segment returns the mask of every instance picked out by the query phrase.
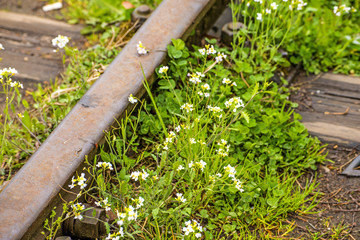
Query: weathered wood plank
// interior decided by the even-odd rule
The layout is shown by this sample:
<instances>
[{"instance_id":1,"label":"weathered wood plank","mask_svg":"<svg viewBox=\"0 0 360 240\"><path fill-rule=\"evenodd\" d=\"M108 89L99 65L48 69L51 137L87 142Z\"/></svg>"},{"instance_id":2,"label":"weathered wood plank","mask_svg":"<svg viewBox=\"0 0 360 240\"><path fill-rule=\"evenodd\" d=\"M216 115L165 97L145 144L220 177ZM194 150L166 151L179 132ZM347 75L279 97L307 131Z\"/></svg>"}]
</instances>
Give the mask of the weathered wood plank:
<instances>
[{"instance_id":1,"label":"weathered wood plank","mask_svg":"<svg viewBox=\"0 0 360 240\"><path fill-rule=\"evenodd\" d=\"M311 102L304 108L300 111L297 110L303 117L302 121L312 135L316 136L325 142L329 142L352 147L360 145L360 77L355 77L328 73L313 81L310 81L303 85L303 89L305 92L306 99L311 99Z\"/></svg>"},{"instance_id":2,"label":"weathered wood plank","mask_svg":"<svg viewBox=\"0 0 360 240\"><path fill-rule=\"evenodd\" d=\"M13 67L18 70L19 74L14 77L18 81L28 81L32 84L38 82L48 81L57 77L63 69L62 57L59 52L55 53L51 40L59 34L67 36L71 38L71 43L80 43L85 40L80 33L82 26L70 25L63 22L32 16L15 13L0 11L0 44L1 42L6 50L0 52L0 57L3 59L0 62L0 68Z\"/></svg>"},{"instance_id":3,"label":"weathered wood plank","mask_svg":"<svg viewBox=\"0 0 360 240\"><path fill-rule=\"evenodd\" d=\"M335 124L328 123L322 122L304 122L305 126L311 134L317 136L321 140L325 142L335 143L348 146L354 147L359 145L360 141L360 129L356 129Z\"/></svg>"}]
</instances>

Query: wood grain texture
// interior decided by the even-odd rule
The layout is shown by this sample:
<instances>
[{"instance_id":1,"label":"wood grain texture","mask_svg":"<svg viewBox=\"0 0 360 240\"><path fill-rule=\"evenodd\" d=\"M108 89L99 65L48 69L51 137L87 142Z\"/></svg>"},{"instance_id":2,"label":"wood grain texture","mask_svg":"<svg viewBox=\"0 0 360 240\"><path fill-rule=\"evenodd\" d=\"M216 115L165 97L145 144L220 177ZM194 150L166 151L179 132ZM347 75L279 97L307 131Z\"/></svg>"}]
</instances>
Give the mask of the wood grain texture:
<instances>
[{"instance_id":1,"label":"wood grain texture","mask_svg":"<svg viewBox=\"0 0 360 240\"><path fill-rule=\"evenodd\" d=\"M0 68L11 67L15 68L20 73L13 78L26 84L25 86L55 79L64 69L62 60L62 56L59 52L55 53L51 40L59 34L70 37L73 44L74 42L81 43L84 39L80 33L82 26L70 25L63 22L32 16L15 13L0 11L0 43L4 45L5 50L0 51L0 57L3 59L0 62Z\"/></svg>"},{"instance_id":2,"label":"wood grain texture","mask_svg":"<svg viewBox=\"0 0 360 240\"><path fill-rule=\"evenodd\" d=\"M302 121L312 135L316 136L324 142L331 143L335 143L343 146L352 147L360 146L360 77L355 77L336 74L326 73L314 81L310 81L303 86L305 90L305 94L310 101L306 108L296 112L301 114L303 118Z\"/></svg>"}]
</instances>

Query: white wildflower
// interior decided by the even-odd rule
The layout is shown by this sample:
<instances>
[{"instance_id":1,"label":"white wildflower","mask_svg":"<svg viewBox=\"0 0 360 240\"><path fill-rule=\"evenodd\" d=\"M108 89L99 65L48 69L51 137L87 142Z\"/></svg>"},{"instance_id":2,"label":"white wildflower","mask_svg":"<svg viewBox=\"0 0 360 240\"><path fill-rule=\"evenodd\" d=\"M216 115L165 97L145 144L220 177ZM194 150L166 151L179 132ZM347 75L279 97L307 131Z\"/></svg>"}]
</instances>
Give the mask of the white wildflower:
<instances>
[{"instance_id":1,"label":"white wildflower","mask_svg":"<svg viewBox=\"0 0 360 240\"><path fill-rule=\"evenodd\" d=\"M73 210L74 215L74 219L78 219L81 220L83 219L83 215L82 217L81 213L85 208L84 204L80 203L74 203L76 204L72 204L71 206Z\"/></svg>"},{"instance_id":2,"label":"white wildflower","mask_svg":"<svg viewBox=\"0 0 360 240\"><path fill-rule=\"evenodd\" d=\"M69 41L69 38L66 36L58 35L56 38L52 39L52 44L53 46L61 49L62 48L64 48Z\"/></svg>"},{"instance_id":3,"label":"white wildflower","mask_svg":"<svg viewBox=\"0 0 360 240\"><path fill-rule=\"evenodd\" d=\"M232 98L225 102L226 109L227 108L232 108L234 113L235 112L236 112L238 108L243 108L244 106L243 101L239 98L241 97L235 97L233 98Z\"/></svg>"},{"instance_id":4,"label":"white wildflower","mask_svg":"<svg viewBox=\"0 0 360 240\"><path fill-rule=\"evenodd\" d=\"M257 13L257 15L256 19L260 21L262 21L263 20L262 15L262 13Z\"/></svg>"},{"instance_id":5,"label":"white wildflower","mask_svg":"<svg viewBox=\"0 0 360 240\"><path fill-rule=\"evenodd\" d=\"M18 71L14 68L8 67L10 68L5 68L0 70L0 78L6 77L9 78L18 73Z\"/></svg>"},{"instance_id":6,"label":"white wildflower","mask_svg":"<svg viewBox=\"0 0 360 240\"><path fill-rule=\"evenodd\" d=\"M128 98L129 102L133 104L137 102L138 100L134 97L133 96L131 93Z\"/></svg>"},{"instance_id":7,"label":"white wildflower","mask_svg":"<svg viewBox=\"0 0 360 240\"><path fill-rule=\"evenodd\" d=\"M186 110L186 112L190 112L193 111L193 105L188 103L186 103L182 105L180 109Z\"/></svg>"},{"instance_id":8,"label":"white wildflower","mask_svg":"<svg viewBox=\"0 0 360 240\"><path fill-rule=\"evenodd\" d=\"M140 55L145 55L149 52L142 43L140 40L137 45L137 53Z\"/></svg>"},{"instance_id":9,"label":"white wildflower","mask_svg":"<svg viewBox=\"0 0 360 240\"><path fill-rule=\"evenodd\" d=\"M96 167L106 169L113 170L113 167L111 163L107 162L98 162L96 166Z\"/></svg>"},{"instance_id":10,"label":"white wildflower","mask_svg":"<svg viewBox=\"0 0 360 240\"><path fill-rule=\"evenodd\" d=\"M189 168L192 168L194 164L192 160L188 165Z\"/></svg>"},{"instance_id":11,"label":"white wildflower","mask_svg":"<svg viewBox=\"0 0 360 240\"><path fill-rule=\"evenodd\" d=\"M179 202L185 203L186 202L186 198L184 198L182 193L176 193L177 198L175 199Z\"/></svg>"},{"instance_id":12,"label":"white wildflower","mask_svg":"<svg viewBox=\"0 0 360 240\"><path fill-rule=\"evenodd\" d=\"M233 167L229 164L228 166L224 167L225 171L228 175L229 177L234 178L235 178L236 171L234 167Z\"/></svg>"},{"instance_id":13,"label":"white wildflower","mask_svg":"<svg viewBox=\"0 0 360 240\"><path fill-rule=\"evenodd\" d=\"M181 165L179 165L177 169L177 171L182 171L180 170L186 169Z\"/></svg>"},{"instance_id":14,"label":"white wildflower","mask_svg":"<svg viewBox=\"0 0 360 240\"><path fill-rule=\"evenodd\" d=\"M224 58L225 59L228 57L224 54L219 52L215 58L215 61L218 62L222 62Z\"/></svg>"},{"instance_id":15,"label":"white wildflower","mask_svg":"<svg viewBox=\"0 0 360 240\"><path fill-rule=\"evenodd\" d=\"M200 162L196 162L196 164L201 170L202 172L204 168L205 168L206 164L207 163L202 160L198 161Z\"/></svg>"},{"instance_id":16,"label":"white wildflower","mask_svg":"<svg viewBox=\"0 0 360 240\"><path fill-rule=\"evenodd\" d=\"M242 187L242 182L234 177L232 180L234 181L235 186L240 192L244 192L243 185Z\"/></svg>"},{"instance_id":17,"label":"white wildflower","mask_svg":"<svg viewBox=\"0 0 360 240\"><path fill-rule=\"evenodd\" d=\"M169 68L168 66L163 66L159 69L159 73L162 74L167 73L167 72Z\"/></svg>"},{"instance_id":18,"label":"white wildflower","mask_svg":"<svg viewBox=\"0 0 360 240\"><path fill-rule=\"evenodd\" d=\"M200 72L195 72L197 73L191 73L193 74L188 73L187 76L190 77L189 81L195 84L201 83L201 77L205 77L205 75L204 74Z\"/></svg>"},{"instance_id":19,"label":"white wildflower","mask_svg":"<svg viewBox=\"0 0 360 240\"><path fill-rule=\"evenodd\" d=\"M176 128L175 126L175 130L176 132L180 132L181 128L181 126L179 124Z\"/></svg>"},{"instance_id":20,"label":"white wildflower","mask_svg":"<svg viewBox=\"0 0 360 240\"><path fill-rule=\"evenodd\" d=\"M207 49L206 53L208 54L206 55L216 54L216 50L215 50L213 45L209 46L210 45L205 45L206 50Z\"/></svg>"},{"instance_id":21,"label":"white wildflower","mask_svg":"<svg viewBox=\"0 0 360 240\"><path fill-rule=\"evenodd\" d=\"M275 2L274 2L270 4L270 7L274 10L276 10L278 8L278 4Z\"/></svg>"}]
</instances>

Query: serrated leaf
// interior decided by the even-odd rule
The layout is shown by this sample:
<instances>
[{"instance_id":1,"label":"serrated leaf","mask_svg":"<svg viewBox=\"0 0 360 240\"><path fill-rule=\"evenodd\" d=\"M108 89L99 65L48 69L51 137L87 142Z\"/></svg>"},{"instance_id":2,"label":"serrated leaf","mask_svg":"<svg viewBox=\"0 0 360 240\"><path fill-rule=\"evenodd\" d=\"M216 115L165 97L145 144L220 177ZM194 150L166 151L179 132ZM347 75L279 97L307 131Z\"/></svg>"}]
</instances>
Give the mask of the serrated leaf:
<instances>
[{"instance_id":1,"label":"serrated leaf","mask_svg":"<svg viewBox=\"0 0 360 240\"><path fill-rule=\"evenodd\" d=\"M247 123L251 122L250 121L250 119L248 113L246 111L242 111L241 114L243 118L244 118Z\"/></svg>"}]
</instances>

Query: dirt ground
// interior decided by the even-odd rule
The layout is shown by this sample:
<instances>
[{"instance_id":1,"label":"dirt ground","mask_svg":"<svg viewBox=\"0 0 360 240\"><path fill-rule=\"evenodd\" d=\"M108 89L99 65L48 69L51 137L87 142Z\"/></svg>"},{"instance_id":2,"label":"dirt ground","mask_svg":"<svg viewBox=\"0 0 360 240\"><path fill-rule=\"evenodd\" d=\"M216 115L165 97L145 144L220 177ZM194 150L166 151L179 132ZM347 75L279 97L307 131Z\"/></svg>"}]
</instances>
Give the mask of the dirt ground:
<instances>
[{"instance_id":1,"label":"dirt ground","mask_svg":"<svg viewBox=\"0 0 360 240\"><path fill-rule=\"evenodd\" d=\"M300 213L291 215L288 220L288 223L295 222L295 230L289 235L294 239L360 239L360 191L359 178L348 177L341 174L345 167L356 157L360 154L357 149L342 148L332 144L327 147L327 158L332 161L324 165L320 165L318 170L310 172L305 175L299 180L298 184L303 188L307 181L315 181L319 184L316 190L319 192L318 205L312 210L316 214L304 215Z\"/></svg>"}]
</instances>

